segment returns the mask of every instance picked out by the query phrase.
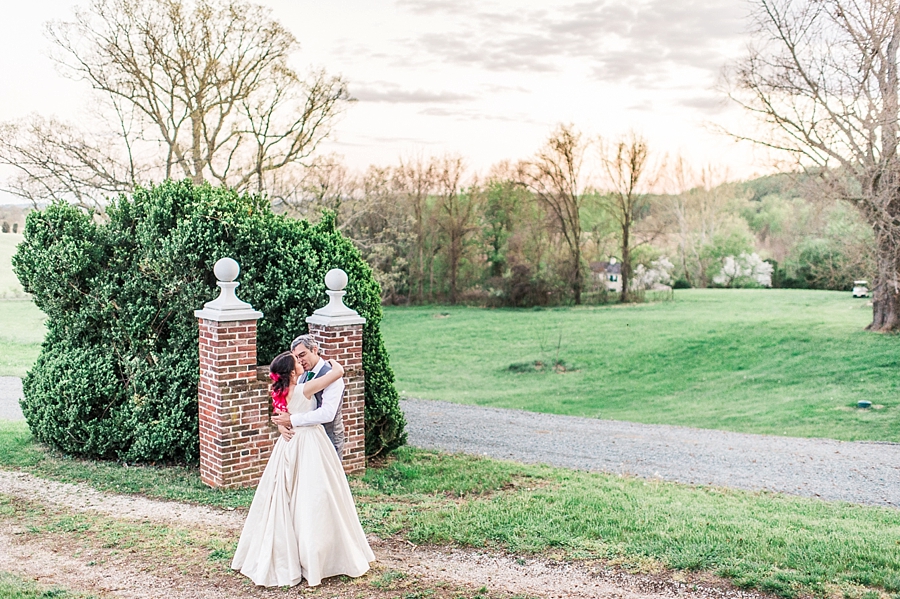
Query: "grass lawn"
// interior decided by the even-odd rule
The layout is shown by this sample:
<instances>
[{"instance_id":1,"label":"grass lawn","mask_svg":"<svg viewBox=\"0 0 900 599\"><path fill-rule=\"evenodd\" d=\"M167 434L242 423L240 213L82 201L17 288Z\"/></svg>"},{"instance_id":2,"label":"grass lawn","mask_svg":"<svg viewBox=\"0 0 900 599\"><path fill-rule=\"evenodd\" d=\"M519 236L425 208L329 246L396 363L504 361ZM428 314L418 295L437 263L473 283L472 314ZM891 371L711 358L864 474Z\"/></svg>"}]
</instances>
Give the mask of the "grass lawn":
<instances>
[{"instance_id":1,"label":"grass lawn","mask_svg":"<svg viewBox=\"0 0 900 599\"><path fill-rule=\"evenodd\" d=\"M652 572L666 569L715 573L747 588L754 588L790 597L809 594L832 597L861 598L873 589L890 593L900 593L900 511L785 496L682 485L439 453L403 448L384 463L351 482L364 529L383 537L398 536L414 543L453 544L562 559L595 560L637 571ZM65 459L33 443L24 423L0 422L0 468L25 470L55 480L86 483L100 489L221 506L248 507L253 490L223 491L204 488L195 469L138 467ZM233 545L218 552L226 563L234 550Z\"/></svg>"},{"instance_id":2,"label":"grass lawn","mask_svg":"<svg viewBox=\"0 0 900 599\"><path fill-rule=\"evenodd\" d=\"M863 329L871 319L871 307L843 292L788 290L679 290L672 302L638 305L527 310L444 307L386 308L382 328L401 396L414 397L559 414L791 436L900 442L900 336L867 333ZM535 370L532 363L554 364L559 359L574 371ZM876 404L872 410L858 410L855 403L864 399Z\"/></svg>"},{"instance_id":3,"label":"grass lawn","mask_svg":"<svg viewBox=\"0 0 900 599\"><path fill-rule=\"evenodd\" d=\"M0 468L24 470L43 477L64 482L80 482L87 481L100 490L117 493L145 495L162 499L198 503L220 507L236 507L249 506L255 489L239 489L231 490L211 489L201 482L198 469L187 467L153 467L147 466L129 467L113 462L70 459L49 451L34 442L25 422L0 420Z\"/></svg>"},{"instance_id":4,"label":"grass lawn","mask_svg":"<svg viewBox=\"0 0 900 599\"><path fill-rule=\"evenodd\" d=\"M15 376L22 377L32 367L40 352L40 347L46 332L45 325L45 316L31 301L23 300L0 300L0 376Z\"/></svg>"},{"instance_id":5,"label":"grass lawn","mask_svg":"<svg viewBox=\"0 0 900 599\"><path fill-rule=\"evenodd\" d=\"M55 588L49 589L41 587L32 582L27 581L8 573L0 572L0 597L7 599L90 599L90 596L79 593L71 593L63 589Z\"/></svg>"}]
</instances>

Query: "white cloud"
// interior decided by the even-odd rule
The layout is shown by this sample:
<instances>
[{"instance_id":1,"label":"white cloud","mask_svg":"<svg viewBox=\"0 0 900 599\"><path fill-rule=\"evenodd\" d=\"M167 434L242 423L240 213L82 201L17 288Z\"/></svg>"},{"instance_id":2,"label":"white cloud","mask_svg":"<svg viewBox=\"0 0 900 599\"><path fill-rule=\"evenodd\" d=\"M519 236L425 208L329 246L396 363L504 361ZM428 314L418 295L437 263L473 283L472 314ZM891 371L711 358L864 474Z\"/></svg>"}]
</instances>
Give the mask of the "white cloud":
<instances>
[{"instance_id":1,"label":"white cloud","mask_svg":"<svg viewBox=\"0 0 900 599\"><path fill-rule=\"evenodd\" d=\"M429 52L435 61L495 71L518 71L537 72L560 71L571 59L583 61L597 80L620 83L624 81L644 86L657 86L659 78L670 77L680 69L697 69L713 77L724 63L721 47L740 45L743 29L740 5L730 0L700 0L689 2L666 0L646 0L636 3L621 0L558 4L552 8L532 8L517 3L491 4L489 10L470 4L454 6L449 3L405 0L398 5L408 8L418 15L439 13L453 25L443 32L426 31L407 43L412 48Z\"/></svg>"},{"instance_id":2,"label":"white cloud","mask_svg":"<svg viewBox=\"0 0 900 599\"><path fill-rule=\"evenodd\" d=\"M442 104L463 102L475 99L472 95L443 90L439 91L420 89L406 89L396 84L387 82L354 85L351 89L353 97L360 101L369 102L403 103L418 104L432 104L437 103Z\"/></svg>"},{"instance_id":3,"label":"white cloud","mask_svg":"<svg viewBox=\"0 0 900 599\"><path fill-rule=\"evenodd\" d=\"M712 85L723 64L743 49L742 4L733 0L369 0L252 0L271 6L276 17L297 36L302 47L294 62L302 69L311 66L344 76L358 101L347 110L335 129L335 137L322 149L343 152L353 167L387 163L416 148L463 153L475 168L485 168L497 160L522 158L534 153L556 122L572 122L588 134L609 137L633 128L645 133L656 153L676 152L685 147L701 162L725 163L736 176L754 170L751 153L709 133L703 122L709 118L734 119L735 109L724 104ZM29 110L71 118L76 108L88 105L91 92L82 84L58 77L47 57L41 23L53 18L68 19L79 0L45 0L35 3L11 3L0 22L0 53L11 59L0 63L0 121L24 116Z\"/></svg>"}]
</instances>

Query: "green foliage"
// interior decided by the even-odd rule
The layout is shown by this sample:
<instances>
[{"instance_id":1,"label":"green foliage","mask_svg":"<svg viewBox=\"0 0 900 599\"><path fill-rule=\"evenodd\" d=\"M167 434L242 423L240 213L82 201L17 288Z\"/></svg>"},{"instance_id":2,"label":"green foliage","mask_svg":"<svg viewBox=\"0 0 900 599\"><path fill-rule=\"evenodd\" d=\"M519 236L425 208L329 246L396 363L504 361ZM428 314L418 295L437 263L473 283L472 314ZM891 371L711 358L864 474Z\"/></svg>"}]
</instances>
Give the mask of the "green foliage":
<instances>
[{"instance_id":1,"label":"green foliage","mask_svg":"<svg viewBox=\"0 0 900 599\"><path fill-rule=\"evenodd\" d=\"M746 229L745 223L735 220L735 226L715 235L710 243L704 246L701 250L702 255L710 265L706 274L709 281L719 273L722 267L724 258L728 256L738 256L743 253L753 253L753 237Z\"/></svg>"},{"instance_id":2,"label":"green foliage","mask_svg":"<svg viewBox=\"0 0 900 599\"><path fill-rule=\"evenodd\" d=\"M874 234L855 210L843 204L837 204L822 212L820 229L800 239L786 262L786 276L783 286L821 289L850 290L855 279L871 279L875 270L873 249L874 245Z\"/></svg>"},{"instance_id":3,"label":"green foliage","mask_svg":"<svg viewBox=\"0 0 900 599\"><path fill-rule=\"evenodd\" d=\"M240 296L266 315L258 324L258 357L263 364L289 346L290 339L308 329L304 318L324 302L324 275L330 268L342 268L350 276L345 301L367 319L363 337L363 363L366 375L366 448L370 455L395 448L405 441L404 424L379 326L381 318L380 289L353 245L336 231L333 216L326 214L315 226L273 214L263 198L184 181L138 190L130 197L120 196L107 210L108 221L98 224L95 218L71 206L56 204L28 216L24 240L13 260L18 277L48 318L48 333L36 365L25 377L23 411L36 438L68 453L130 461L198 461L198 441L196 396L199 372L195 310L217 295L212 266L221 256L233 256L242 267Z\"/></svg>"},{"instance_id":4,"label":"green foliage","mask_svg":"<svg viewBox=\"0 0 900 599\"><path fill-rule=\"evenodd\" d=\"M772 235L780 235L793 216L793 203L774 193L761 198L758 202L749 201L741 212L753 232L759 237L764 239Z\"/></svg>"},{"instance_id":5,"label":"green foliage","mask_svg":"<svg viewBox=\"0 0 900 599\"><path fill-rule=\"evenodd\" d=\"M753 179L739 184L740 189L748 194L748 199L752 201L761 201L765 196L777 195L789 199L800 197L802 189L810 184L810 177L802 173L779 173Z\"/></svg>"}]
</instances>

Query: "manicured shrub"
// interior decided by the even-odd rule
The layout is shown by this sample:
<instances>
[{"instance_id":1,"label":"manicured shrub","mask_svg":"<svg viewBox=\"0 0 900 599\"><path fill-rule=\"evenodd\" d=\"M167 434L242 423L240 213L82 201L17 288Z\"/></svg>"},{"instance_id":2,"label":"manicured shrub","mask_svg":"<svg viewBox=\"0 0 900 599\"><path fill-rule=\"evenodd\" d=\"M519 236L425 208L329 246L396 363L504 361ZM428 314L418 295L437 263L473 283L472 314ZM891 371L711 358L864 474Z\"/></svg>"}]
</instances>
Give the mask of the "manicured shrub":
<instances>
[{"instance_id":1,"label":"manicured shrub","mask_svg":"<svg viewBox=\"0 0 900 599\"><path fill-rule=\"evenodd\" d=\"M19 279L48 317L48 334L35 367L25 376L22 409L35 437L69 454L134 461L198 461L198 328L193 312L219 293L211 267L222 256L234 257L241 266L239 296L265 314L258 324L258 360L263 364L285 349L296 335L307 331L305 317L326 302L324 275L330 268L343 268L349 277L345 302L367 319L362 338L366 387L366 450L369 456L395 448L405 443L405 424L379 327L381 316L380 288L354 246L336 230L333 215L327 214L315 225L273 214L264 199L206 185L170 181L114 200L102 221L74 207L59 203L28 215L24 240L12 262Z\"/></svg>"}]
</instances>

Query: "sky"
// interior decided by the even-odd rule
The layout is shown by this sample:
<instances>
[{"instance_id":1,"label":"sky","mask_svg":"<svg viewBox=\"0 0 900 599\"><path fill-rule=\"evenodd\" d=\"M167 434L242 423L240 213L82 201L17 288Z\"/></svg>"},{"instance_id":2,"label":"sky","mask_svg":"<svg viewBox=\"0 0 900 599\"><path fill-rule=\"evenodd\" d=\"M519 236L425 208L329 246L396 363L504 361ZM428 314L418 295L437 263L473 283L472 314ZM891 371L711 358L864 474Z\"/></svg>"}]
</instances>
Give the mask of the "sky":
<instances>
[{"instance_id":1,"label":"sky","mask_svg":"<svg viewBox=\"0 0 900 599\"><path fill-rule=\"evenodd\" d=\"M273 16L295 34L301 46L293 61L299 70L319 68L344 77L354 98L323 150L341 155L355 169L396 163L401 157L461 153L473 173L484 173L496 161L524 159L535 153L557 123L571 123L586 135L611 140L633 130L646 138L655 157L682 155L696 168L710 166L734 180L771 172L773 162L763 151L717 132L723 127L734 132L748 126L747 115L730 103L717 86L723 66L745 54L747 41L746 2L731 0L603 0L593 1L475 0L256 0L272 9ZM60 75L49 58L50 44L43 32L46 21L70 18L74 7L85 3L71 0L7 3L0 30L0 121L17 120L33 112L76 121L90 102L90 90Z\"/></svg>"}]
</instances>

